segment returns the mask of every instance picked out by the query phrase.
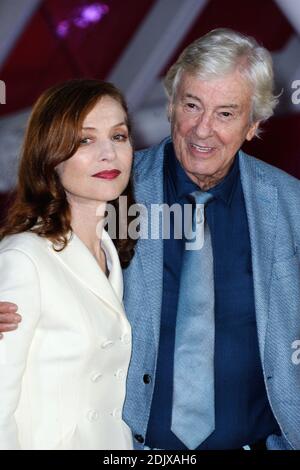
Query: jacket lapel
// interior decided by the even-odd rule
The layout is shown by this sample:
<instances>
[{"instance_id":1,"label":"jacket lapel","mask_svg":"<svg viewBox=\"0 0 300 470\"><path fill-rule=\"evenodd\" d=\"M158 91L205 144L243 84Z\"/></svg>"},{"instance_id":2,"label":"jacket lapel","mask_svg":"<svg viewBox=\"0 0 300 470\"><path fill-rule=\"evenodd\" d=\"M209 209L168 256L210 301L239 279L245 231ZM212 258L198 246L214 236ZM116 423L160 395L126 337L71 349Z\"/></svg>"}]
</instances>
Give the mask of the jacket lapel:
<instances>
[{"instance_id":1,"label":"jacket lapel","mask_svg":"<svg viewBox=\"0 0 300 470\"><path fill-rule=\"evenodd\" d=\"M240 151L239 156L241 179L245 201L249 227L252 256L253 275L256 316L259 344L262 363L263 364L265 339L268 316L268 310L272 267L274 255L275 242L277 219L277 208L278 204L277 195L277 189L266 176L264 171L259 161L252 157L250 157Z\"/></svg>"},{"instance_id":2,"label":"jacket lapel","mask_svg":"<svg viewBox=\"0 0 300 470\"><path fill-rule=\"evenodd\" d=\"M134 180L135 196L138 203L144 206L144 219L148 228L147 238L138 240L136 252L137 260L140 264L145 284L146 294L148 301L149 312L152 322L155 342L158 346L159 339L162 295L163 273L163 241L157 216L151 219L151 214L154 214L153 205L161 205L164 199L163 186L163 167L164 151L165 141L158 148L156 154L145 155L145 159L148 158L148 165L144 165L142 171L136 170L134 176Z\"/></svg>"},{"instance_id":3,"label":"jacket lapel","mask_svg":"<svg viewBox=\"0 0 300 470\"><path fill-rule=\"evenodd\" d=\"M103 231L103 235L101 243L106 253L108 265L110 272L109 279L99 266L96 260L88 249L80 239L72 232L69 242L65 248L61 251L55 251L51 242L48 240L48 247L51 252L67 270L99 298L108 304L112 308L119 312L123 310L121 306L123 290L122 275L117 253L114 249L113 244L106 231Z\"/></svg>"}]
</instances>

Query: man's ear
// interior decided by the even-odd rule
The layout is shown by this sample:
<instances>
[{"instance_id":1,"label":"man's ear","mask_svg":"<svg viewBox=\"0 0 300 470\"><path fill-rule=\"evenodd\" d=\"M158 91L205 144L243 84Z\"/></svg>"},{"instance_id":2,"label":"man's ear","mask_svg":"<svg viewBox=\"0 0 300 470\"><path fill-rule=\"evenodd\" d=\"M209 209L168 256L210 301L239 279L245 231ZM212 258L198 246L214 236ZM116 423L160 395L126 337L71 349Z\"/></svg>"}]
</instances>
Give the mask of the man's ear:
<instances>
[{"instance_id":1,"label":"man's ear","mask_svg":"<svg viewBox=\"0 0 300 470\"><path fill-rule=\"evenodd\" d=\"M256 121L258 122L253 123L249 129L247 133L246 138L247 141L251 141L255 135L260 123L260 121Z\"/></svg>"},{"instance_id":2,"label":"man's ear","mask_svg":"<svg viewBox=\"0 0 300 470\"><path fill-rule=\"evenodd\" d=\"M167 117L169 122L171 122L171 118L173 110L173 102L170 100L167 105Z\"/></svg>"}]
</instances>

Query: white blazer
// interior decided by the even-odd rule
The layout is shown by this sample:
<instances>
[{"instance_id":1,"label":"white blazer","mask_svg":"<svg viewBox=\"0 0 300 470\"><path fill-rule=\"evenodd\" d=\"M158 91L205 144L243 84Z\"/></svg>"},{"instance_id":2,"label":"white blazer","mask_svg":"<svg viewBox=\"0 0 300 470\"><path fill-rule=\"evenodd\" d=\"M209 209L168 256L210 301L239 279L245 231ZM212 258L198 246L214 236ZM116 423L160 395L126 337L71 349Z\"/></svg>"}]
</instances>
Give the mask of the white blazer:
<instances>
[{"instance_id":1,"label":"white blazer","mask_svg":"<svg viewBox=\"0 0 300 470\"><path fill-rule=\"evenodd\" d=\"M73 234L66 248L60 252L55 252L50 241L28 232L7 237L0 243L0 298L17 303L23 319L17 331L7 335L0 343L0 449L132 449L131 431L122 419L122 409L125 396L126 377L131 353L131 331L122 305L123 285L121 268L116 250L108 234L104 230L102 244L107 256L110 275L107 279L90 252L77 236Z\"/></svg>"}]
</instances>

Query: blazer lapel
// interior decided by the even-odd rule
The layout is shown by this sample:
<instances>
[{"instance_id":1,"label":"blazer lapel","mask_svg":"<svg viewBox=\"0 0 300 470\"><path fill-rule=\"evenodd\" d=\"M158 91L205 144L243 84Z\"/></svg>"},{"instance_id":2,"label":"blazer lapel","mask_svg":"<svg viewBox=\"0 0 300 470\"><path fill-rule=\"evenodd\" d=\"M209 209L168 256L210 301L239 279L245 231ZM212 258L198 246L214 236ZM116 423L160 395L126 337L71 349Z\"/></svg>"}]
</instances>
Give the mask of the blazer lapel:
<instances>
[{"instance_id":1,"label":"blazer lapel","mask_svg":"<svg viewBox=\"0 0 300 470\"><path fill-rule=\"evenodd\" d=\"M99 266L96 260L88 249L80 239L72 232L69 242L63 251L55 251L51 242L48 242L48 247L52 254L64 265L66 269L92 292L98 297L108 304L110 307L119 312L123 309L121 306L123 290L122 275L117 253L114 249L113 244L106 231L103 231L103 236L101 242L106 253L108 264L110 271L109 280Z\"/></svg>"},{"instance_id":2,"label":"blazer lapel","mask_svg":"<svg viewBox=\"0 0 300 470\"><path fill-rule=\"evenodd\" d=\"M272 266L274 254L277 218L277 188L270 181L256 159L247 155L240 151L239 156L241 180L243 189L248 220L251 244L254 288L257 326L260 352L263 363L264 353L265 338L268 316L268 309Z\"/></svg>"}]
</instances>

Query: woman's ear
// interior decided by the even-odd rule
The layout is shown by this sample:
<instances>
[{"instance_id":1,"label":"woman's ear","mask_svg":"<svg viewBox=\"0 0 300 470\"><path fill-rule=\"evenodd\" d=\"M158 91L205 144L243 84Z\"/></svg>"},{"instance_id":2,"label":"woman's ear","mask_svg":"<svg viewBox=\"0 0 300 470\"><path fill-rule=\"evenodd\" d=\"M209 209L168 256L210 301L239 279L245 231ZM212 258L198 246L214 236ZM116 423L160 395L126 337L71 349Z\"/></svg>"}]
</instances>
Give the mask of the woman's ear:
<instances>
[{"instance_id":1,"label":"woman's ear","mask_svg":"<svg viewBox=\"0 0 300 470\"><path fill-rule=\"evenodd\" d=\"M63 170L64 161L55 166L54 170L59 177L60 177Z\"/></svg>"}]
</instances>

